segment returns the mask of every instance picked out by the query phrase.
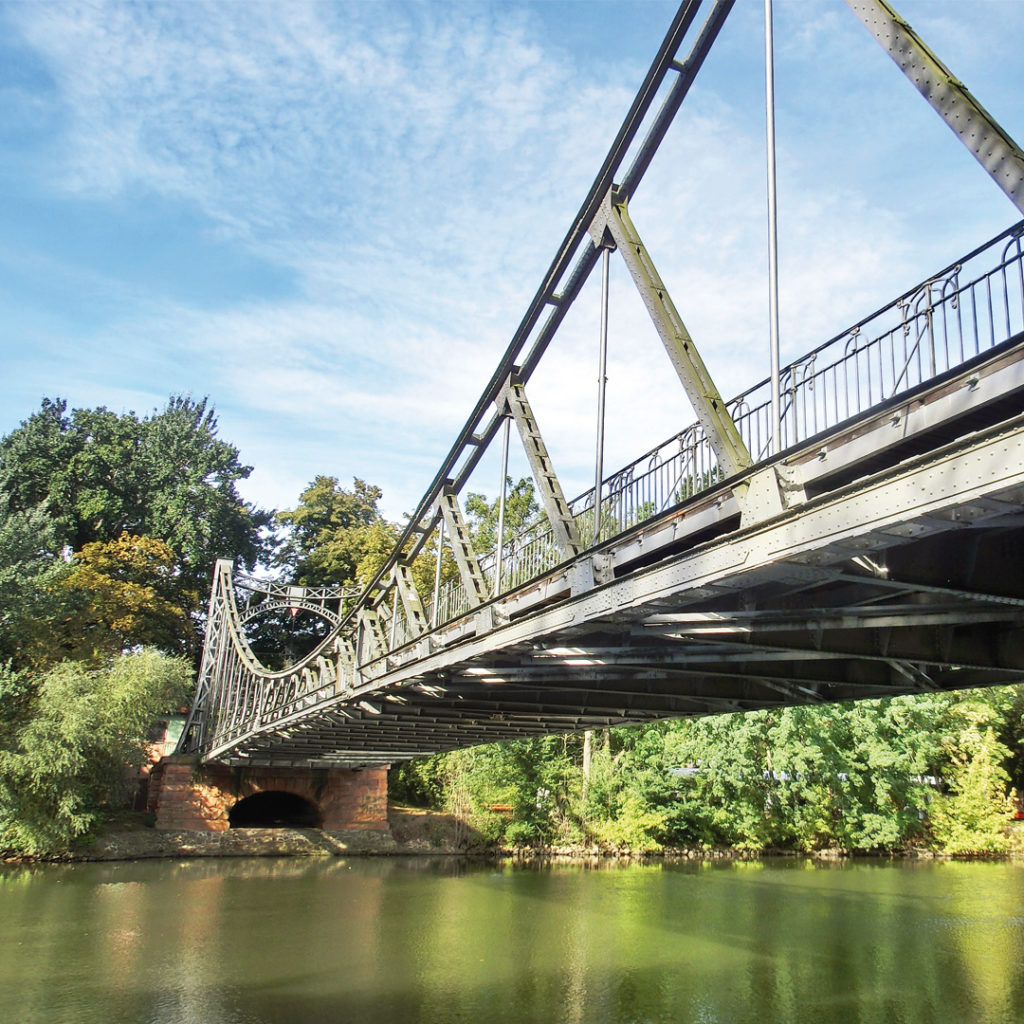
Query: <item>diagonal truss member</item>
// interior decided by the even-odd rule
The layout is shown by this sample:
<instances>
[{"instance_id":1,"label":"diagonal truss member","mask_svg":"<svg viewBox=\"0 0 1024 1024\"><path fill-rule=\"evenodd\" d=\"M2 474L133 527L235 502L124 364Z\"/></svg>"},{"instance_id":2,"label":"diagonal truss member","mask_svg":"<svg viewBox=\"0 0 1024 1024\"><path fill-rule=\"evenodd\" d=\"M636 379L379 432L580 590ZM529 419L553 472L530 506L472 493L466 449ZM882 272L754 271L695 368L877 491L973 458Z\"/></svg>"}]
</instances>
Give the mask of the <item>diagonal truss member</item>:
<instances>
[{"instance_id":1,"label":"diagonal truss member","mask_svg":"<svg viewBox=\"0 0 1024 1024\"><path fill-rule=\"evenodd\" d=\"M480 567L462 511L457 492L451 485L447 485L443 489L438 501L462 583L471 607L475 608L489 599L490 595L489 589Z\"/></svg>"},{"instance_id":2,"label":"diagonal truss member","mask_svg":"<svg viewBox=\"0 0 1024 1024\"><path fill-rule=\"evenodd\" d=\"M517 375L511 375L500 394L497 403L500 412L507 409L515 421L543 506L548 517L555 543L564 558L576 557L582 548L576 523L565 497L525 391L525 384Z\"/></svg>"},{"instance_id":3,"label":"diagonal truss member","mask_svg":"<svg viewBox=\"0 0 1024 1024\"><path fill-rule=\"evenodd\" d=\"M405 562L397 562L394 568L393 577L413 636L421 635L427 629L427 618L417 589L411 575L410 567Z\"/></svg>"},{"instance_id":4,"label":"diagonal truss member","mask_svg":"<svg viewBox=\"0 0 1024 1024\"><path fill-rule=\"evenodd\" d=\"M615 245L622 256L672 363L702 425L724 475L730 477L747 469L754 463L738 430L651 258L628 214L626 201L613 187L607 194L590 230L596 247Z\"/></svg>"},{"instance_id":5,"label":"diagonal truss member","mask_svg":"<svg viewBox=\"0 0 1024 1024\"><path fill-rule=\"evenodd\" d=\"M847 5L890 56L921 94L948 125L1020 211L1024 214L1024 152L966 88L930 50L912 28L886 0L845 0Z\"/></svg>"}]
</instances>

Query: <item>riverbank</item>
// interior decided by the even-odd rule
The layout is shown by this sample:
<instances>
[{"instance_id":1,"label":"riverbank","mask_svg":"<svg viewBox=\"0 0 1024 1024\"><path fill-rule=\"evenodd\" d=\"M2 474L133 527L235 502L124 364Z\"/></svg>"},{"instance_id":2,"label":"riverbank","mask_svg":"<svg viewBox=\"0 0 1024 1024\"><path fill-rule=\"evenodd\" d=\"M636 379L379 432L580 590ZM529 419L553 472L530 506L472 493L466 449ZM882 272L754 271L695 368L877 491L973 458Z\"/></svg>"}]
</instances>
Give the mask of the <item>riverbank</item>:
<instances>
[{"instance_id":1,"label":"riverbank","mask_svg":"<svg viewBox=\"0 0 1024 1024\"><path fill-rule=\"evenodd\" d=\"M466 852L467 845L482 853L493 852L476 841L472 832L452 815L410 808L392 807L389 811L390 831L360 830L327 831L313 828L248 828L206 832L196 831L158 830L145 824L142 815L126 815L110 821L99 834L87 838L67 853L52 857L4 857L5 864L39 860L75 861L79 862L228 857L320 857L386 855L457 854Z\"/></svg>"},{"instance_id":2,"label":"riverbank","mask_svg":"<svg viewBox=\"0 0 1024 1024\"><path fill-rule=\"evenodd\" d=\"M123 818L109 823L107 829L67 854L49 860L92 862L206 858L279 857L423 856L427 855L500 857L518 861L547 860L592 863L611 860L640 860L661 859L701 861L799 857L822 861L836 861L864 855L829 849L803 853L788 850L688 849L667 849L656 851L634 851L585 846L565 846L506 848L485 842L480 835L456 816L441 812L393 805L388 813L390 832L370 830L329 831L297 828L235 829L214 832L166 831L147 827L140 818ZM917 848L890 855L901 859L954 859L940 852ZM994 859L1020 860L1024 853L1019 849ZM34 858L11 858L10 863Z\"/></svg>"}]
</instances>

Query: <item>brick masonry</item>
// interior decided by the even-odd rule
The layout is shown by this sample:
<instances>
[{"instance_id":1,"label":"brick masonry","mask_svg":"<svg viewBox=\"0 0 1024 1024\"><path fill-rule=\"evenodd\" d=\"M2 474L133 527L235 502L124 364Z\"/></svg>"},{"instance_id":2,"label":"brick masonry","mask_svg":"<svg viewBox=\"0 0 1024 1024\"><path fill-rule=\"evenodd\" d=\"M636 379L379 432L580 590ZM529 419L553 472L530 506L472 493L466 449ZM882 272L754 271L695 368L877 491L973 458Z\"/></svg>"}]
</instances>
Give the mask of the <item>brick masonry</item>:
<instances>
[{"instance_id":1,"label":"brick masonry","mask_svg":"<svg viewBox=\"0 0 1024 1024\"><path fill-rule=\"evenodd\" d=\"M389 831L387 815L387 767L361 769L261 768L234 768L218 765L197 766L191 757L171 756L162 759L151 771L148 806L156 814L156 828L164 830L218 831L229 829L229 812L236 803L257 793L275 791L295 794L312 802L322 815L322 828L327 831L356 830Z\"/></svg>"}]
</instances>

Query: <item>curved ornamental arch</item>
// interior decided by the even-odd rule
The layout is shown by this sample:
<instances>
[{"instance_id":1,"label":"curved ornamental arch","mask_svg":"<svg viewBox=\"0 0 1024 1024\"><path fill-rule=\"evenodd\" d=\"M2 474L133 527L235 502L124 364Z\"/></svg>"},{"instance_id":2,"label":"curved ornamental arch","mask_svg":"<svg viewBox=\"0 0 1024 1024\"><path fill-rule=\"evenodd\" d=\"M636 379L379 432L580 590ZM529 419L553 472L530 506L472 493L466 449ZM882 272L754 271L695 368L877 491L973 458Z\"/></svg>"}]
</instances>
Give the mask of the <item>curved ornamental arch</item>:
<instances>
[{"instance_id":1,"label":"curved ornamental arch","mask_svg":"<svg viewBox=\"0 0 1024 1024\"><path fill-rule=\"evenodd\" d=\"M342 623L342 615L330 610L319 603L301 598L292 597L288 599L269 599L247 609L240 617L240 624L244 626L264 615L280 612L294 613L298 611L306 611L327 621L332 627L336 628Z\"/></svg>"}]
</instances>

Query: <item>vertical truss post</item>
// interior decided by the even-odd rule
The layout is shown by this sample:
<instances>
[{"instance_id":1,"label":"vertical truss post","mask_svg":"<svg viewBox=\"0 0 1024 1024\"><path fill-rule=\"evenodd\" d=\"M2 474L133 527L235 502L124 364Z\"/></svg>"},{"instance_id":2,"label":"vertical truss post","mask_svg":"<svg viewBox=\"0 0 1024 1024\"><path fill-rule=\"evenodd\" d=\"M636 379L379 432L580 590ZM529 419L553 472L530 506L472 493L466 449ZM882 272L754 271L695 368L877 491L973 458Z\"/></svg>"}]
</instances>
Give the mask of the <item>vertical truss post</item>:
<instances>
[{"instance_id":1,"label":"vertical truss post","mask_svg":"<svg viewBox=\"0 0 1024 1024\"><path fill-rule=\"evenodd\" d=\"M694 343L628 214L625 200L619 199L614 188L609 190L590 230L596 247L614 242L621 253L683 386L706 433L719 464L727 477L743 471L753 465L750 454L699 354Z\"/></svg>"},{"instance_id":2,"label":"vertical truss post","mask_svg":"<svg viewBox=\"0 0 1024 1024\"><path fill-rule=\"evenodd\" d=\"M597 419L595 466L593 544L600 544L602 521L602 494L605 435L605 406L607 379L607 354L609 295L610 247L605 246L602 252L601 298L599 342Z\"/></svg>"},{"instance_id":3,"label":"vertical truss post","mask_svg":"<svg viewBox=\"0 0 1024 1024\"><path fill-rule=\"evenodd\" d=\"M488 599L490 595L463 516L457 493L451 485L445 485L439 498L440 506L460 575L471 607L475 608Z\"/></svg>"},{"instance_id":4,"label":"vertical truss post","mask_svg":"<svg viewBox=\"0 0 1024 1024\"><path fill-rule=\"evenodd\" d=\"M501 410L507 409L515 421L552 530L556 545L565 558L575 557L582 549L576 524L565 498L526 394L523 382L513 374L506 383L497 401Z\"/></svg>"},{"instance_id":5,"label":"vertical truss post","mask_svg":"<svg viewBox=\"0 0 1024 1024\"><path fill-rule=\"evenodd\" d=\"M431 619L430 624L433 629L438 625L440 590L446 524L443 516L439 520L438 527L437 554L436 558L435 573L432 601Z\"/></svg>"},{"instance_id":6,"label":"vertical truss post","mask_svg":"<svg viewBox=\"0 0 1024 1024\"><path fill-rule=\"evenodd\" d=\"M397 593L400 595L412 636L418 636L425 632L427 628L426 614L418 591L412 578L410 568L406 563L398 562L394 568L393 574Z\"/></svg>"},{"instance_id":7,"label":"vertical truss post","mask_svg":"<svg viewBox=\"0 0 1024 1024\"><path fill-rule=\"evenodd\" d=\"M1018 145L930 50L907 22L884 0L845 0L847 5L913 84L1020 211L1024 214L1024 153Z\"/></svg>"},{"instance_id":8,"label":"vertical truss post","mask_svg":"<svg viewBox=\"0 0 1024 1024\"><path fill-rule=\"evenodd\" d=\"M507 415L503 417L499 497L495 565L495 575L492 593L496 596L501 593L502 584L504 545L503 541L504 533L505 508L507 492L507 481L510 432L510 419Z\"/></svg>"},{"instance_id":9,"label":"vertical truss post","mask_svg":"<svg viewBox=\"0 0 1024 1024\"><path fill-rule=\"evenodd\" d=\"M774 456L782 452L780 372L777 231L776 140L775 121L773 19L772 0L765 0L765 32L766 158L766 177L768 221L769 307L770 349L771 408L772 435L771 451Z\"/></svg>"},{"instance_id":10,"label":"vertical truss post","mask_svg":"<svg viewBox=\"0 0 1024 1024\"><path fill-rule=\"evenodd\" d=\"M396 637L398 618L399 588L395 585L393 576L393 594L389 635L389 641L388 650L394 650L396 642Z\"/></svg>"},{"instance_id":11,"label":"vertical truss post","mask_svg":"<svg viewBox=\"0 0 1024 1024\"><path fill-rule=\"evenodd\" d=\"M358 612L357 659L359 665L384 655L387 651L387 644L376 608L365 605Z\"/></svg>"}]
</instances>

